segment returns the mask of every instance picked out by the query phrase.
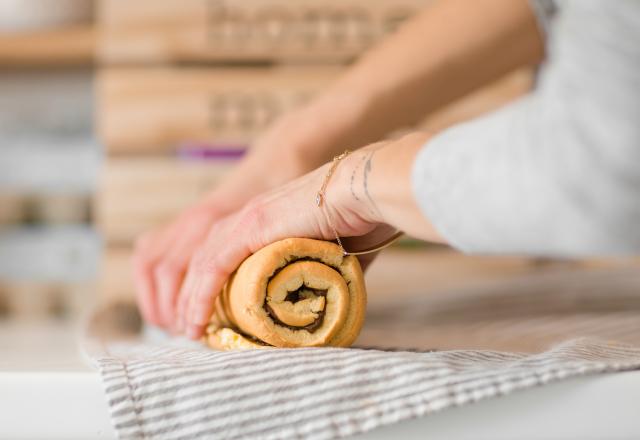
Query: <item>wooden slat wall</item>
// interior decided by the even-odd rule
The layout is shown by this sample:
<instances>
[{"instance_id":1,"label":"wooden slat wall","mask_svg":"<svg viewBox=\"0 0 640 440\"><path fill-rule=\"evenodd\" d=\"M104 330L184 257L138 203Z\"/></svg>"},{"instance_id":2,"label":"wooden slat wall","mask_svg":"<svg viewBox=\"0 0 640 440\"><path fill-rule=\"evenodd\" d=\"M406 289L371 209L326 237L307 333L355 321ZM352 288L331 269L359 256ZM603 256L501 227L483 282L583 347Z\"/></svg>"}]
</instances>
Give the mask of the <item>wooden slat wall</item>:
<instances>
[{"instance_id":1,"label":"wooden slat wall","mask_svg":"<svg viewBox=\"0 0 640 440\"><path fill-rule=\"evenodd\" d=\"M101 138L111 154L160 154L174 151L177 145L185 141L198 141L239 148L248 146L277 116L298 106L320 91L343 72L343 67L295 67L266 69L262 68L227 69L215 68L112 68L100 72L98 83L98 125ZM528 68L509 75L427 117L421 127L435 132L453 124L492 110L525 93L531 87L532 73Z\"/></svg>"},{"instance_id":2,"label":"wooden slat wall","mask_svg":"<svg viewBox=\"0 0 640 440\"><path fill-rule=\"evenodd\" d=\"M317 93L336 77L342 69L335 67L243 68L183 68L171 67L143 68L111 68L103 70L98 76L99 114L98 122L100 135L109 152L114 154L165 153L171 152L182 141L212 142L241 148L254 138L277 116L296 107Z\"/></svg>"},{"instance_id":3,"label":"wooden slat wall","mask_svg":"<svg viewBox=\"0 0 640 440\"><path fill-rule=\"evenodd\" d=\"M96 213L97 225L107 244L129 244L140 234L150 229L161 225L170 220L184 209L201 198L223 178L232 165L224 162L188 162L166 157L140 157L130 158L120 157L109 159L104 168L99 191L96 198Z\"/></svg>"},{"instance_id":4,"label":"wooden slat wall","mask_svg":"<svg viewBox=\"0 0 640 440\"><path fill-rule=\"evenodd\" d=\"M344 62L352 59L393 30L404 20L428 4L429 0L166 0L102 0L98 13L103 36L98 47L101 60L112 63L197 62L272 62L277 61Z\"/></svg>"}]
</instances>

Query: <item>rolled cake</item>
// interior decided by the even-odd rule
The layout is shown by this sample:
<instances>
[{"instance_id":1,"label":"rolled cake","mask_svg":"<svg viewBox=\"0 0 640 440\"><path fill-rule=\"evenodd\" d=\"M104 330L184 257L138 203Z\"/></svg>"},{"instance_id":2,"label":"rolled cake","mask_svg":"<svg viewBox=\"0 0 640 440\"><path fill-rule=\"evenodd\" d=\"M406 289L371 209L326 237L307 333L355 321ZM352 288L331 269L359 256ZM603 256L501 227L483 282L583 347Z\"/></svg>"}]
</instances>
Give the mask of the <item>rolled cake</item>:
<instances>
[{"instance_id":1,"label":"rolled cake","mask_svg":"<svg viewBox=\"0 0 640 440\"><path fill-rule=\"evenodd\" d=\"M216 301L216 307L207 330L206 341L213 348L229 350L249 348L329 346L346 347L352 344L358 335L364 321L366 302L366 294L362 270L356 257L343 255L340 248L334 243L302 238L290 238L270 244L247 258L231 277Z\"/></svg>"}]
</instances>

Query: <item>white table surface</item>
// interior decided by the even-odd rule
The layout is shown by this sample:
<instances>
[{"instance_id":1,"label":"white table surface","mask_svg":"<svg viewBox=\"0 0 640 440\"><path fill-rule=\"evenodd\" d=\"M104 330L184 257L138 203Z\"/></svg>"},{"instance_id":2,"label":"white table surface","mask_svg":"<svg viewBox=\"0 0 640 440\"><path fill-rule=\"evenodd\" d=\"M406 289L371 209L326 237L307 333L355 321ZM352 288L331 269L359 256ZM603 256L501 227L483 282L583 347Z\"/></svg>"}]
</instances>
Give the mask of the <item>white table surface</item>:
<instances>
[{"instance_id":1,"label":"white table surface","mask_svg":"<svg viewBox=\"0 0 640 440\"><path fill-rule=\"evenodd\" d=\"M640 439L640 371L573 379L446 411L423 418L379 429L357 437L361 440L402 439L419 439L428 438L457 440L470 439ZM0 412L3 420L0 426L0 439L106 439L115 438L109 419L101 382L97 373L88 371L72 372L0 372Z\"/></svg>"},{"instance_id":2,"label":"white table surface","mask_svg":"<svg viewBox=\"0 0 640 440\"><path fill-rule=\"evenodd\" d=\"M640 439L640 371L632 372L577 378L450 410L423 418L379 429L356 437L361 440L436 438L454 440L475 439ZM12 350L9 342L17 344L10 336L13 330L0 326L0 439L95 439L116 438L111 426L100 376L82 361L78 354L73 355L72 344L55 350L52 342L64 340L65 335L69 336L69 330L52 327L48 329L48 336L38 336L43 329L21 330L22 340L20 351Z\"/></svg>"}]
</instances>

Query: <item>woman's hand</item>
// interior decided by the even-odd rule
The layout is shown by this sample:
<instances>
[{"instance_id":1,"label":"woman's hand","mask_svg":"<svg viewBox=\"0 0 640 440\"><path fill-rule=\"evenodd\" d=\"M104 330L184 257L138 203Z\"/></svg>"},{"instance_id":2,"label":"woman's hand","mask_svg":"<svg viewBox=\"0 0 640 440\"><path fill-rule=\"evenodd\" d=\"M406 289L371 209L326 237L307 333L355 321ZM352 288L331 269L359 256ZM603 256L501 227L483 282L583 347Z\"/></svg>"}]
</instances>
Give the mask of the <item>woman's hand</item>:
<instances>
[{"instance_id":1,"label":"woman's hand","mask_svg":"<svg viewBox=\"0 0 640 440\"><path fill-rule=\"evenodd\" d=\"M374 144L350 155L339 164L326 189L325 206L328 216L315 203L317 193L326 177L330 164L325 165L287 184L252 199L239 211L213 224L204 243L193 255L181 290L177 308L178 319L177 328L192 338L200 337L213 311L214 300L231 274L245 258L268 244L289 237L303 237L330 240L335 239L334 227L339 236L359 238L349 241L349 249L361 249L381 240L380 233L388 233L388 225L404 229L426 239L437 240L438 236L419 211L413 199L410 182L411 168L415 154L428 138L426 134L414 134L395 142Z\"/></svg>"},{"instance_id":2,"label":"woman's hand","mask_svg":"<svg viewBox=\"0 0 640 440\"><path fill-rule=\"evenodd\" d=\"M195 251L205 240L213 223L239 210L253 197L309 172L328 160L340 146L341 142L354 138L349 133L357 125L358 99L351 99L346 104L343 96L335 98L329 93L306 106L281 118L257 141L248 154L234 169L226 181L196 205L188 209L170 223L145 234L137 240L133 259L135 283L139 308L146 321L170 329L175 322L175 309L177 297L189 263ZM324 124L317 124L320 119Z\"/></svg>"}]
</instances>

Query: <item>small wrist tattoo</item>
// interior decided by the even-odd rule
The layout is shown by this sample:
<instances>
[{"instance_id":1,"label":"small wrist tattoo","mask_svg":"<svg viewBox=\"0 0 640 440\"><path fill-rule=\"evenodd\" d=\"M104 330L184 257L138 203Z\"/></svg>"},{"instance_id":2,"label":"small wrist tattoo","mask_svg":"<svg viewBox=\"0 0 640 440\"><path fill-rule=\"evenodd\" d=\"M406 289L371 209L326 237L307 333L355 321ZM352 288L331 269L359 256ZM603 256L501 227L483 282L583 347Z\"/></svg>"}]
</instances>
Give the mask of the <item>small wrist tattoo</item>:
<instances>
[{"instance_id":1,"label":"small wrist tattoo","mask_svg":"<svg viewBox=\"0 0 640 440\"><path fill-rule=\"evenodd\" d=\"M361 200L356 193L354 188L355 184L355 178L357 173L360 168L366 157L362 156L357 164L354 168L351 175L350 182L350 191L352 195L356 201L361 201Z\"/></svg>"},{"instance_id":2,"label":"small wrist tattoo","mask_svg":"<svg viewBox=\"0 0 640 440\"><path fill-rule=\"evenodd\" d=\"M372 170L372 160L376 150L371 151L367 157L364 169L363 176L363 184L364 192L366 196L370 203L370 211L372 215L377 215L382 219L382 214L380 210L369 192L368 179L369 174Z\"/></svg>"}]
</instances>

